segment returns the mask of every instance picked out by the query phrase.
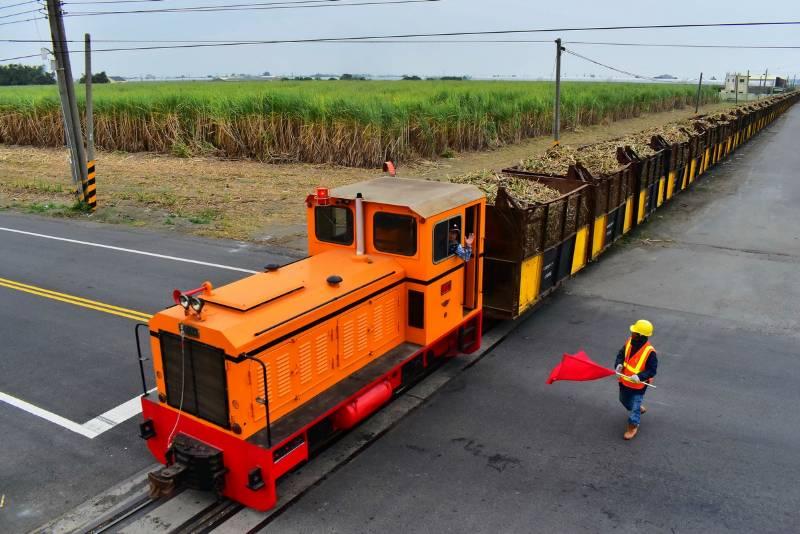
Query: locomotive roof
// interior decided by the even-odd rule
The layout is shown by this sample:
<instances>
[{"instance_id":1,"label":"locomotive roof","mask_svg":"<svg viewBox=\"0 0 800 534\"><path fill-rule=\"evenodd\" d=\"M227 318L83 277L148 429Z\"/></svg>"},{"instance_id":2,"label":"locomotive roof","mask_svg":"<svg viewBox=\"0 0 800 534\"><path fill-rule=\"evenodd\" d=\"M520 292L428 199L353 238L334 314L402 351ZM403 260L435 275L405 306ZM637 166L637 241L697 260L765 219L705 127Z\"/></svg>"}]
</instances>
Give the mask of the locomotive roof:
<instances>
[{"instance_id":1,"label":"locomotive roof","mask_svg":"<svg viewBox=\"0 0 800 534\"><path fill-rule=\"evenodd\" d=\"M361 193L365 201L395 206L407 207L422 217L427 218L474 201L478 200L484 197L483 193L475 186L467 184L459 184L442 181L435 181L389 177L381 177L375 179L335 188L330 193L331 198L348 199L355 199L357 194Z\"/></svg>"}]
</instances>

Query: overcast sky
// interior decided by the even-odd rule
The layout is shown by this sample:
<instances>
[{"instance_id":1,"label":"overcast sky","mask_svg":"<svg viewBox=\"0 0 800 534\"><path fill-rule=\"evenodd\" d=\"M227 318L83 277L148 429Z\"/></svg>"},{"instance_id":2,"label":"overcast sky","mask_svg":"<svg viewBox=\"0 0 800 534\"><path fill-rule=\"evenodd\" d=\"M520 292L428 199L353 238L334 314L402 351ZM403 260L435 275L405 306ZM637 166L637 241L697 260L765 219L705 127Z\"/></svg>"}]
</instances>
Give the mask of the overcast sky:
<instances>
[{"instance_id":1,"label":"overcast sky","mask_svg":"<svg viewBox=\"0 0 800 534\"><path fill-rule=\"evenodd\" d=\"M101 39L179 40L239 40L292 39L370 35L546 28L550 27L722 22L800 20L800 0L775 0L757 3L738 0L673 0L669 2L640 1L564 0L540 3L533 0L442 0L438 2L397 5L280 9L218 13L143 14L73 17L64 19L69 39L80 39L89 31L99 48L137 45L101 43ZM237 47L95 53L93 69L119 75L141 75L151 73L158 76L270 72L274 74L346 73L445 75L552 77L554 61L553 43L473 44L367 44L279 44ZM800 50L759 50L648 48L570 44L570 41L602 41L655 43L782 45L800 46L800 26L771 27L573 32L487 36L483 39L563 39L568 48L604 63L648 77L668 73L684 78L723 76L728 69L784 75L800 74ZM267 0L168 0L156 2L86 5L66 3L67 12L247 3ZM49 39L49 29L46 20L0 26L0 39ZM625 77L576 57L564 56L563 71L568 78L588 75ZM0 43L0 58L37 53L39 45ZM82 57L73 55L73 73L82 73ZM0 11L0 16L35 6L30 5ZM71 44L71 50L82 50L82 44ZM0 5L14 3L20 0L0 0ZM366 0L343 0L329 5ZM40 58L25 61L40 65Z\"/></svg>"}]
</instances>

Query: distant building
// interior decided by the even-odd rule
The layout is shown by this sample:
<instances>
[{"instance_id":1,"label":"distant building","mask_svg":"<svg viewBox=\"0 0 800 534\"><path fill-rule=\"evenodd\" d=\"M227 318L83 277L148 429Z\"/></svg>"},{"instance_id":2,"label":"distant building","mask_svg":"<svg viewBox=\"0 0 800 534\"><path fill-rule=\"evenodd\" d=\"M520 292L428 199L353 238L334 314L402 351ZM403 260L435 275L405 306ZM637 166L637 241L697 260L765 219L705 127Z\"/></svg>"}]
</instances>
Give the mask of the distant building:
<instances>
[{"instance_id":1,"label":"distant building","mask_svg":"<svg viewBox=\"0 0 800 534\"><path fill-rule=\"evenodd\" d=\"M127 79L123 77L119 76L108 76L110 83L122 83L127 82Z\"/></svg>"},{"instance_id":2,"label":"distant building","mask_svg":"<svg viewBox=\"0 0 800 534\"><path fill-rule=\"evenodd\" d=\"M738 100L744 100L756 99L765 95L784 91L788 88L789 84L787 79L777 76L766 75L763 73L757 74L753 70L749 75L746 73L726 73L725 82L721 95L725 99L730 100L737 99L736 93L738 92Z\"/></svg>"}]
</instances>

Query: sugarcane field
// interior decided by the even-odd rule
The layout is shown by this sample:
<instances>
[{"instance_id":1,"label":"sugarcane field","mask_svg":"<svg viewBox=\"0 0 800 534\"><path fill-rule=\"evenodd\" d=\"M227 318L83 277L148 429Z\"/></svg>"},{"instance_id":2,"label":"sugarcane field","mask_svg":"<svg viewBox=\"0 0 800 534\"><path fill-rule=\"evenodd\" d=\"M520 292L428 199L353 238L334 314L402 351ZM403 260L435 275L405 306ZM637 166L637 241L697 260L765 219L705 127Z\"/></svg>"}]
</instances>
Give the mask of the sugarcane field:
<instances>
[{"instance_id":1,"label":"sugarcane field","mask_svg":"<svg viewBox=\"0 0 800 534\"><path fill-rule=\"evenodd\" d=\"M783 0L754 9L715 0L672 4L657 18L631 1L609 7L583 0L542 7L516 0L322 0L234 3L217 0L0 0L0 517L1 533L349 533L795 532L800 521L798 392L800 324L800 180L797 29L793 4Z\"/></svg>"}]
</instances>

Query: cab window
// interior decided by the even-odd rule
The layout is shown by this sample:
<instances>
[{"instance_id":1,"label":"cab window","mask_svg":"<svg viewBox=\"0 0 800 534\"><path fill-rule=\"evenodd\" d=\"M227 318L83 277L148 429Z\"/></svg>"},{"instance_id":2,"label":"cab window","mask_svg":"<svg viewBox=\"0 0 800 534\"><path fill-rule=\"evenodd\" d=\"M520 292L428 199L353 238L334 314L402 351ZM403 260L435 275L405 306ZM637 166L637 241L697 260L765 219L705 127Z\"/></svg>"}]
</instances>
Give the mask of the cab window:
<instances>
[{"instance_id":1,"label":"cab window","mask_svg":"<svg viewBox=\"0 0 800 534\"><path fill-rule=\"evenodd\" d=\"M352 245L354 238L354 230L353 213L349 208L338 206L317 206L315 209L315 232L316 238L320 241L344 245Z\"/></svg>"},{"instance_id":2,"label":"cab window","mask_svg":"<svg viewBox=\"0 0 800 534\"><path fill-rule=\"evenodd\" d=\"M461 217L457 216L441 221L434 226L433 237L433 262L436 263L440 262L455 254L455 246L461 243ZM458 240L450 240L450 232L455 229L458 233Z\"/></svg>"},{"instance_id":3,"label":"cab window","mask_svg":"<svg viewBox=\"0 0 800 534\"><path fill-rule=\"evenodd\" d=\"M373 245L377 251L407 256L415 256L417 249L417 225L416 220L413 216L382 212L377 212L373 218Z\"/></svg>"}]
</instances>

